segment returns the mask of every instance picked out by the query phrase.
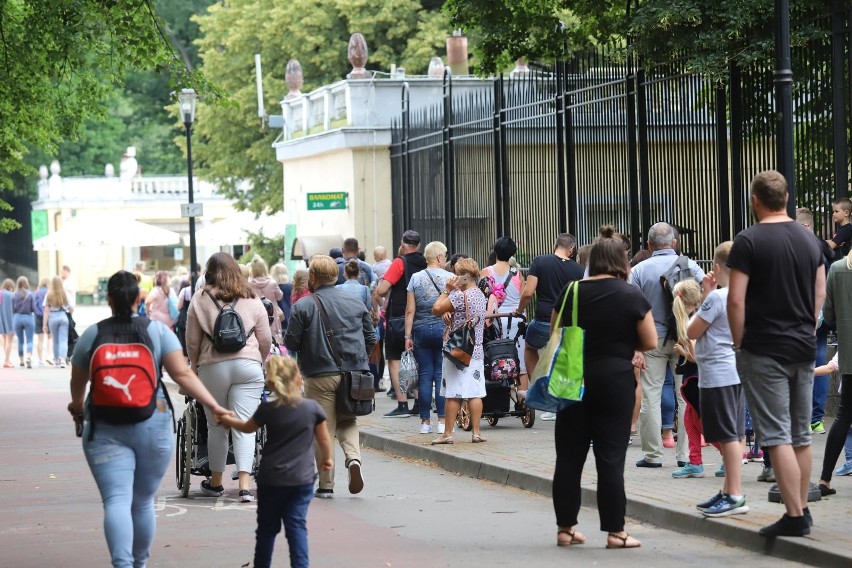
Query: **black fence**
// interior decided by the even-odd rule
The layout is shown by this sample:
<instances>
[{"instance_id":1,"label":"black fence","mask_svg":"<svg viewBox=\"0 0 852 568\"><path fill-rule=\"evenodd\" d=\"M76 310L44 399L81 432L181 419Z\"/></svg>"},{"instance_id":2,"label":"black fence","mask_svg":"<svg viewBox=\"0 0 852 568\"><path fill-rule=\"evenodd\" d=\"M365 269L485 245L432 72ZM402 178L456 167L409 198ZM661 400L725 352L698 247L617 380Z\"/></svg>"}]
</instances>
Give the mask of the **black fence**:
<instances>
[{"instance_id":1,"label":"black fence","mask_svg":"<svg viewBox=\"0 0 852 568\"><path fill-rule=\"evenodd\" d=\"M652 223L667 220L681 232L681 251L696 259L710 259L717 243L728 240L749 224L748 185L754 174L776 166L773 69L769 66L742 68L732 65L725 81L713 82L685 71L682 61L646 68L634 64L619 48L580 53L549 68L476 82L455 81L445 73L441 103L429 108L410 110L408 86L403 87L401 117L394 125L391 151L395 240L409 227L420 231L425 241L442 240L452 252L462 252L484 262L496 237L510 234L519 243L518 261L525 266L532 256L549 252L558 232L570 232L582 245L593 241L601 224L612 224L630 237L635 251L641 248ZM822 27L833 31L793 50L796 203L813 210L817 234L831 236L831 201L847 194L850 177L848 142L850 134L850 13L827 14Z\"/></svg>"}]
</instances>

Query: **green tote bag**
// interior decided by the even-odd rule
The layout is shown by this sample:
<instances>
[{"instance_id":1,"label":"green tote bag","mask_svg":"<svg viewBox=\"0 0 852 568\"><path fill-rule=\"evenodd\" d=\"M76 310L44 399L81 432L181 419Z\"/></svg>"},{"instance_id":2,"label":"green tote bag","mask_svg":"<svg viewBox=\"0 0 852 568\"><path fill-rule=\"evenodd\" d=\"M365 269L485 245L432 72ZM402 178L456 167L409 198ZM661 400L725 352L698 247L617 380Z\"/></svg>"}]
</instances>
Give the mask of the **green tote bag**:
<instances>
[{"instance_id":1,"label":"green tote bag","mask_svg":"<svg viewBox=\"0 0 852 568\"><path fill-rule=\"evenodd\" d=\"M549 382L548 391L554 396L568 400L581 400L583 395L583 385L584 365L583 361L584 335L583 329L577 326L578 312L578 282L574 282L569 289L573 299L572 318L570 326L565 326L554 330L549 342L558 342L550 361ZM556 321L561 325L563 313L568 294L566 292Z\"/></svg>"}]
</instances>

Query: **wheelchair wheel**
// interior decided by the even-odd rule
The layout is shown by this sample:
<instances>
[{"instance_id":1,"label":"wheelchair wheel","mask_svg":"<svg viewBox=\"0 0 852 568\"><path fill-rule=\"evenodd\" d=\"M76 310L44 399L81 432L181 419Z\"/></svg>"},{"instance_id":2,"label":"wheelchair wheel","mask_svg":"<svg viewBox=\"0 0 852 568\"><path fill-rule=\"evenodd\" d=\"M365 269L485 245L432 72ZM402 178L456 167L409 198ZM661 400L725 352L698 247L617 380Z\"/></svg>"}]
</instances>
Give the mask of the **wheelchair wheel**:
<instances>
[{"instance_id":1,"label":"wheelchair wheel","mask_svg":"<svg viewBox=\"0 0 852 568\"><path fill-rule=\"evenodd\" d=\"M185 452L186 435L185 420L183 417L177 421L176 445L175 448L176 457L175 464L176 483L177 489L181 491L183 498L183 489L186 478L186 468L185 466L187 459Z\"/></svg>"},{"instance_id":2,"label":"wheelchair wheel","mask_svg":"<svg viewBox=\"0 0 852 568\"><path fill-rule=\"evenodd\" d=\"M487 417L488 424L493 427L497 425L499 420L499 416L494 415Z\"/></svg>"},{"instance_id":3,"label":"wheelchair wheel","mask_svg":"<svg viewBox=\"0 0 852 568\"><path fill-rule=\"evenodd\" d=\"M535 422L535 410L531 408L525 406L525 412L521 417L522 423L525 428L532 428Z\"/></svg>"},{"instance_id":4,"label":"wheelchair wheel","mask_svg":"<svg viewBox=\"0 0 852 568\"><path fill-rule=\"evenodd\" d=\"M178 455L183 457L178 459L177 465L181 470L181 481L178 487L182 498L188 497L191 482L192 468L195 458L195 442L197 426L196 422L194 409L188 408L184 413L184 417L180 420L178 432L178 445L176 449ZM181 432L181 424L184 430Z\"/></svg>"},{"instance_id":5,"label":"wheelchair wheel","mask_svg":"<svg viewBox=\"0 0 852 568\"><path fill-rule=\"evenodd\" d=\"M473 426L469 406L466 400L462 402L456 422L457 426L461 428L466 431L471 431Z\"/></svg>"}]
</instances>

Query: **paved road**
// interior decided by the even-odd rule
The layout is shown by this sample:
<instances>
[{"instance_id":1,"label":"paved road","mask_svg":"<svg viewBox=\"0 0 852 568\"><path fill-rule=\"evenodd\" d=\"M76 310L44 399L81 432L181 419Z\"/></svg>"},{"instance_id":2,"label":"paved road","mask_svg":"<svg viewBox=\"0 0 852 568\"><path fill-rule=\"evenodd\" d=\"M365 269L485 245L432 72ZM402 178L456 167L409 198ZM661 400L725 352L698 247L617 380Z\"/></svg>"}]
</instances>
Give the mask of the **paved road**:
<instances>
[{"instance_id":1,"label":"paved road","mask_svg":"<svg viewBox=\"0 0 852 568\"><path fill-rule=\"evenodd\" d=\"M758 568L783 567L796 565L698 538L631 522L628 529L644 543L643 549L631 551L604 550L605 535L597 531L597 511L584 509L580 520L590 541L585 546L568 549L554 547L555 529L551 501L541 495L448 472L429 463L364 449L366 488L360 496L346 495L344 472L338 472L339 492L333 501L314 501L308 513L312 566L319 568L403 567L410 568L466 567L474 565L556 567L571 562L618 567L641 563L657 567L680 567L700 560L704 566L747 565ZM0 566L16 568L108 566L109 560L101 529L102 513L99 497L66 411L68 370L50 369L0 369L0 502ZM158 496L158 531L150 567L239 567L252 560L255 505L236 502L236 483L228 481L226 496L216 499L198 496L196 477L189 500L179 498L169 470ZM288 565L284 539L279 537L275 566Z\"/></svg>"}]
</instances>

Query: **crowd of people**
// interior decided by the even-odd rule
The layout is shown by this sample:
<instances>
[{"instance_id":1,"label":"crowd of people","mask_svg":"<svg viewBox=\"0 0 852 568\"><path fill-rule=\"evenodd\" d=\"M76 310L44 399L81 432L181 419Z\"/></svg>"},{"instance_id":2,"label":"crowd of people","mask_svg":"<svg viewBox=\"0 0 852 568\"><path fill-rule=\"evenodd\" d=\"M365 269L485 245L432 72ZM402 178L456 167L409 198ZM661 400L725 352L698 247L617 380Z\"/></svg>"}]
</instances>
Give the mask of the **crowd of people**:
<instances>
[{"instance_id":1,"label":"crowd of people","mask_svg":"<svg viewBox=\"0 0 852 568\"><path fill-rule=\"evenodd\" d=\"M9 278L4 279L0 288L0 336L3 342L4 368L15 367L12 357L13 346L17 344L18 367L25 368L48 366L65 367L68 361L69 346L73 344L73 313L76 303L76 285L68 266L62 266L60 276L42 277L34 289L26 276L19 276L16 281Z\"/></svg>"},{"instance_id":2,"label":"crowd of people","mask_svg":"<svg viewBox=\"0 0 852 568\"><path fill-rule=\"evenodd\" d=\"M360 493L365 485L356 416L341 411L340 386L349 372L372 371L378 389L386 363L396 406L385 418L419 416L419 432L439 447L456 443L455 419L466 401L472 428L470 443L486 443L480 429L486 386L483 348L490 315L500 314L500 337L515 338L533 301L533 317L518 340L519 370L515 391L522 404L542 350L562 326L577 325L584 330L583 397L554 414L556 458L552 493L559 547L586 543L578 527L582 471L591 445L598 476L598 508L607 548L636 548L642 544L625 531L626 493L624 475L627 448L638 435L644 455L634 466L660 470L671 447L677 464L672 479L703 477L702 446L711 443L722 455L721 490L695 506L706 517L724 517L748 512L741 481L743 456L766 459L760 480L777 481L786 510L780 521L759 530L766 537L807 535L813 522L807 502L812 460L811 435L823 432L824 394L813 378L839 370L844 385L840 409L830 432L819 481L822 495L832 494L831 477L852 426L852 370L843 354L852 352L852 293L846 281L852 270L851 200L839 200L833 205L838 232L827 242L812 235L813 214L800 208L794 221L786 215L787 187L782 175L769 171L753 178L749 201L757 223L717 248L707 271L679 252L677 229L663 221L649 228L646 248L631 256L630 239L603 225L595 241L580 248L572 235L558 234L551 252L532 259L525 277L517 261L517 244L508 236L497 239L486 267L436 241L424 244L417 230L403 232L395 259L378 246L371 266L354 238L311 260L291 278L283 265L268 266L258 255L242 266L226 252L212 255L194 289L186 272L118 272L108 282L108 298L115 326L145 314L157 364L205 407L211 476L201 483L201 494L217 497L226 493L223 479L230 438L238 476L238 498L245 503L256 499L250 480L257 428L266 426L268 436L256 482L259 503L255 566L268 566L283 518L292 566L308 566L306 516L310 499L335 497L334 439L343 448L349 493ZM85 395L101 324L85 331L72 358L72 414L86 416L83 448L104 500L107 541L116 566L145 564L154 532L153 495L174 448L174 436L160 436L172 416L165 389L158 390L156 410L138 430L98 419ZM53 364L65 364L63 326L74 306L74 286L67 268L32 292L25 278L2 283L0 330L4 335L6 366L10 366L11 333L17 333L21 367L44 362L41 341L33 358L32 340L39 328L53 336ZM224 305L238 314L245 332L236 349L224 351L215 337ZM465 359L446 355L445 345L463 329L472 346ZM112 465L134 453L146 457L134 466L141 485ZM417 381L401 383L400 362L409 352L417 363ZM837 330L839 355L829 362L820 346L831 330ZM157 448L140 443L143 433L167 439ZM753 422L755 439L747 439L746 416ZM262 403L264 384L274 393ZM846 464L836 473L851 474Z\"/></svg>"}]
</instances>

